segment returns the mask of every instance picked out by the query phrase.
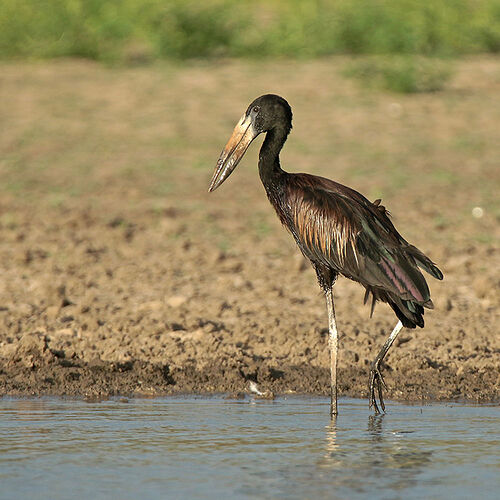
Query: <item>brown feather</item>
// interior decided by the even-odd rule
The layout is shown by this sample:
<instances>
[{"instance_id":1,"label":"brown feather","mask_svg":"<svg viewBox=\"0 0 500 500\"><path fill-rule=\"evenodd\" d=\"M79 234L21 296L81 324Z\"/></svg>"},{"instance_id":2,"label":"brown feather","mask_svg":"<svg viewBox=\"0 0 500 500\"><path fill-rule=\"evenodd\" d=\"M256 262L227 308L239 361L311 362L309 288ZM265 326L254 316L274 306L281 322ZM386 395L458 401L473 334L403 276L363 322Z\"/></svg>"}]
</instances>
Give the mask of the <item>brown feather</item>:
<instances>
[{"instance_id":1,"label":"brown feather","mask_svg":"<svg viewBox=\"0 0 500 500\"><path fill-rule=\"evenodd\" d=\"M291 232L304 255L309 258L315 267L332 270L362 284L366 288L365 303L372 294L371 314L377 300L388 302L400 318L404 318L404 323L411 326L424 324L419 311L432 305L428 286L418 267L430 272L435 277L442 276L437 268L424 254L404 240L390 221L388 212L378 199L372 203L356 191L331 180L307 174L287 174L282 203L282 221Z\"/></svg>"}]
</instances>

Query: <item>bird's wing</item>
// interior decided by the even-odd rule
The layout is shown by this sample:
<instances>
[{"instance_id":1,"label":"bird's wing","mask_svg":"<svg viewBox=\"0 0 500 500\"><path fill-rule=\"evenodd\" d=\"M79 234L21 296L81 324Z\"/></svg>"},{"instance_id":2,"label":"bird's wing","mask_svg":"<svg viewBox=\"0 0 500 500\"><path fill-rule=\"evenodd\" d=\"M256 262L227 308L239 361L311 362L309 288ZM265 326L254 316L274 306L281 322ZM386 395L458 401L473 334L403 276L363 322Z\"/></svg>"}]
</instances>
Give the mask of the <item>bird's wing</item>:
<instances>
[{"instance_id":1,"label":"bird's wing","mask_svg":"<svg viewBox=\"0 0 500 500\"><path fill-rule=\"evenodd\" d=\"M293 233L304 254L313 261L328 267L366 286L382 289L395 294L401 298L431 305L429 289L423 276L418 269L418 257L430 266L434 265L422 253L407 243L399 234L388 217L388 213L379 201L372 203L356 191L324 178L301 174L291 177L288 189L293 229Z\"/></svg>"}]
</instances>

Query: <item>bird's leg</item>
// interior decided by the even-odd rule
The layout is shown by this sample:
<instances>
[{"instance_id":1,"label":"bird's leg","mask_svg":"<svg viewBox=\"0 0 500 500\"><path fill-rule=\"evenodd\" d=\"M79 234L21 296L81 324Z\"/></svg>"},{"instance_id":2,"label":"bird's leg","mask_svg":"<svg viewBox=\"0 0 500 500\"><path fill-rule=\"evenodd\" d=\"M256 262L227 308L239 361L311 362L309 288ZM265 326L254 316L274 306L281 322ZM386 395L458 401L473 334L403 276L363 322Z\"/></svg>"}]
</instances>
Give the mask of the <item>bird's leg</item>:
<instances>
[{"instance_id":1,"label":"bird's leg","mask_svg":"<svg viewBox=\"0 0 500 500\"><path fill-rule=\"evenodd\" d=\"M338 414L337 407L337 365L338 343L338 334L336 325L332 286L331 286L325 291L328 314L329 330L330 367L331 373L330 387L331 401L331 405L330 409L332 418Z\"/></svg>"},{"instance_id":2,"label":"bird's leg","mask_svg":"<svg viewBox=\"0 0 500 500\"><path fill-rule=\"evenodd\" d=\"M373 362L371 366L369 382L369 407L374 407L375 415L380 413L376 400L375 390L377 391L380 404L382 411L385 411L385 406L382 395L382 388L388 389L380 371L380 364L389 350L397 336L403 327L404 326L399 320L397 324Z\"/></svg>"}]
</instances>

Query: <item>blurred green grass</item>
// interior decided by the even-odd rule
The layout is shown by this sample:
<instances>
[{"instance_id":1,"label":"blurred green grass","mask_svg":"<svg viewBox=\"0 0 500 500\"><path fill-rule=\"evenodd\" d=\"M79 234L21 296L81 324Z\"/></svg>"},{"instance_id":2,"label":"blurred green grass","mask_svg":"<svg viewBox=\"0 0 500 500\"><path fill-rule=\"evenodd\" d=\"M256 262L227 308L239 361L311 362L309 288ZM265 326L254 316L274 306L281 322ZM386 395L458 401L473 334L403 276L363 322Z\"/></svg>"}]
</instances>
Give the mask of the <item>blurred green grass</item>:
<instances>
[{"instance_id":1,"label":"blurred green grass","mask_svg":"<svg viewBox=\"0 0 500 500\"><path fill-rule=\"evenodd\" d=\"M422 56L409 56L394 55L390 56L372 56L368 58L356 59L347 64L343 74L354 78L367 86L391 90L396 92L409 93L432 92L442 90L452 75L452 66L450 61L437 58L426 58Z\"/></svg>"},{"instance_id":2,"label":"blurred green grass","mask_svg":"<svg viewBox=\"0 0 500 500\"><path fill-rule=\"evenodd\" d=\"M81 57L113 63L135 63L164 58L177 59L216 57L250 57L277 56L304 58L333 54L415 54L433 56L452 56L471 53L500 52L500 0L437 0L430 2L411 0L284 0L244 2L233 0L209 0L202 2L187 0L1 0L0 5L0 59L25 58Z\"/></svg>"}]
</instances>

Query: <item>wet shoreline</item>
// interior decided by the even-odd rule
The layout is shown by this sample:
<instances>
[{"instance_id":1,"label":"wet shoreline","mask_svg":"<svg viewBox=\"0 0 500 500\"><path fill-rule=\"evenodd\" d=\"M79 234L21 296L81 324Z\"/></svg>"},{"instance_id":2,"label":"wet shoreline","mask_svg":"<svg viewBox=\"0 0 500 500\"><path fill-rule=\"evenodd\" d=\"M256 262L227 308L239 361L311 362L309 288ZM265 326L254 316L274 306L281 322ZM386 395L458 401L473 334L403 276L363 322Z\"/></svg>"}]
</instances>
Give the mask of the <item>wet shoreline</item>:
<instances>
[{"instance_id":1,"label":"wet shoreline","mask_svg":"<svg viewBox=\"0 0 500 500\"><path fill-rule=\"evenodd\" d=\"M63 351L50 350L50 344L43 338L31 335L30 342L25 341L12 357L4 363L0 375L0 396L60 396L75 397L93 400L119 396L128 397L154 397L185 394L208 395L224 394L233 397L255 396L250 387L252 382L257 384L259 390L270 395L305 395L324 396L328 394L329 374L328 369L320 367L282 365L278 368L263 362L246 363L227 360L206 365L203 370L190 366L172 368L167 365L142 361L106 362L99 360L87 363L75 357L68 359ZM384 392L385 399L418 403L438 401L484 403L499 403L499 397L492 372L480 378L471 373L470 377L460 376L448 370L430 368L406 373L397 372L389 367L385 371L389 390ZM344 368L339 373L340 397L367 398L368 369Z\"/></svg>"}]
</instances>

